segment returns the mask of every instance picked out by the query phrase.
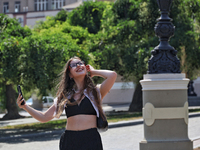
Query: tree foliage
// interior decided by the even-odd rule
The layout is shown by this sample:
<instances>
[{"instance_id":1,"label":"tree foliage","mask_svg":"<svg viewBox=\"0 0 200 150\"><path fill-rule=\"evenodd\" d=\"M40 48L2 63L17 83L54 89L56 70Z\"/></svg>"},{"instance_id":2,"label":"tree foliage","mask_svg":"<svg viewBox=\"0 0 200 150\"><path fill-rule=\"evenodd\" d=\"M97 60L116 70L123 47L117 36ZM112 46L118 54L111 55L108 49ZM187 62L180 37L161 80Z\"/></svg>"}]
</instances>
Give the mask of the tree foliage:
<instances>
[{"instance_id":1,"label":"tree foliage","mask_svg":"<svg viewBox=\"0 0 200 150\"><path fill-rule=\"evenodd\" d=\"M42 95L47 95L46 91L47 89L51 90L55 85L55 80L65 64L69 58L74 56L78 56L87 62L88 62L90 58L88 54L89 54L87 50L82 49L79 44L88 36L88 32L80 27L72 27L67 21L62 24L57 24L53 27L46 29L42 29L39 31L33 32L32 36L25 39L21 46L24 54L21 58L21 62L23 66L23 73L24 73L22 77L25 85L27 85L27 88L32 88L34 87L40 90Z\"/></svg>"},{"instance_id":2,"label":"tree foliage","mask_svg":"<svg viewBox=\"0 0 200 150\"><path fill-rule=\"evenodd\" d=\"M20 55L22 54L21 51L21 49L19 45L23 40L26 37L31 35L31 31L29 28L25 27L26 28L21 27L17 20L8 18L6 15L0 14L0 25L1 23L0 30L0 69L1 67L0 74L0 82L7 84L8 83L17 84L18 80L19 82L18 77L20 76L19 67L20 65L18 60Z\"/></svg>"},{"instance_id":3,"label":"tree foliage","mask_svg":"<svg viewBox=\"0 0 200 150\"><path fill-rule=\"evenodd\" d=\"M139 1L125 0L119 0L115 2L112 8L103 13L103 17L101 29L95 36L95 41L90 45L92 46L90 50L97 57L96 62L103 68L115 70L125 78L133 80L137 84L139 84L139 80L141 80L143 76L147 71L148 60L151 54L150 51L154 49L159 43L159 39L155 36L154 27L156 23L156 19L160 17L160 14L158 10L158 3L154 0L143 0ZM173 19L173 23L176 27L175 36L171 38L170 44L178 50L178 56L181 62L181 68L186 74L188 78L194 78L196 74L195 71L200 68L199 55L200 57L199 40L199 30L197 30L199 26L198 16L199 12L199 1L176 0L172 5L170 15ZM142 98L137 96L140 92L138 92L133 96L133 101L139 101L133 105L139 104L140 108L135 108L135 110L141 110L142 106L141 104ZM141 88L141 86L136 86L136 88Z\"/></svg>"},{"instance_id":4,"label":"tree foliage","mask_svg":"<svg viewBox=\"0 0 200 150\"><path fill-rule=\"evenodd\" d=\"M0 83L4 81L15 84L22 83L27 90L34 88L38 88L41 94L46 94L46 89L52 89L56 84L55 80L64 65L69 58L75 55L81 57L82 59L98 68L115 70L119 74L123 76L125 80L131 80L138 84L135 91L141 91L141 86L139 86L139 82L147 71L148 65L148 61L151 55L151 51L159 44L159 39L155 35L154 28L156 23L156 19L160 17L157 1L153 0L118 0L114 3L106 2L94 2L88 1L71 12L61 11L54 17L47 17L46 21L38 23L32 31L27 27L21 28L17 20L8 18L4 15L0 15L0 60L1 69L0 74ZM178 56L181 63L182 71L186 73L188 78L193 79L198 75L197 71L200 67L200 35L200 0L175 0L172 5L170 15L176 28L174 37L170 38L170 43L178 52ZM141 110L141 92L135 92L133 99ZM0 90L5 92L2 85ZM137 107L135 110L139 110Z\"/></svg>"},{"instance_id":5,"label":"tree foliage","mask_svg":"<svg viewBox=\"0 0 200 150\"><path fill-rule=\"evenodd\" d=\"M70 24L74 26L80 26L88 29L89 33L93 33L95 34L99 31L101 26L101 22L103 11L104 11L106 7L106 3L104 2L97 2L87 1L89 2L84 2L81 6L73 10L69 15Z\"/></svg>"},{"instance_id":6,"label":"tree foliage","mask_svg":"<svg viewBox=\"0 0 200 150\"><path fill-rule=\"evenodd\" d=\"M12 119L21 117L18 113L18 111L16 105L15 96L16 94L14 88L13 90L13 85L17 84L19 80L20 72L19 56L21 55L21 49L19 45L23 40L26 37L31 35L31 30L28 28L22 28L16 19L11 19L4 15L5 14L0 14L0 44L0 90L1 88L0 95L0 102L5 105L1 105L1 107L6 108L8 112L4 117L6 119Z\"/></svg>"}]
</instances>

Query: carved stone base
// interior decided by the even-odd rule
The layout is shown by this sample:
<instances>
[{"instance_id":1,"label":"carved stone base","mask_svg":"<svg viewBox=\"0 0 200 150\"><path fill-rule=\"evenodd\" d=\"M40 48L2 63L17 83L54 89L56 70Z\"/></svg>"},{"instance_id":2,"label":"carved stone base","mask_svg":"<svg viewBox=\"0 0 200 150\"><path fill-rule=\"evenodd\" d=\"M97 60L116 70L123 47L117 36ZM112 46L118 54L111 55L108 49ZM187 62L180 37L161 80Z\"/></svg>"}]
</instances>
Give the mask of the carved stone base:
<instances>
[{"instance_id":1,"label":"carved stone base","mask_svg":"<svg viewBox=\"0 0 200 150\"><path fill-rule=\"evenodd\" d=\"M152 54L152 55L148 62L149 66L148 67L148 72L149 74L166 73L180 73L180 62L176 55L177 51L176 50L172 48L171 50L162 50L157 47L151 52Z\"/></svg>"},{"instance_id":2,"label":"carved stone base","mask_svg":"<svg viewBox=\"0 0 200 150\"><path fill-rule=\"evenodd\" d=\"M163 141L151 142L145 141L141 141L140 144L140 150L193 150L193 145L192 141L188 140L186 141L167 141L169 142Z\"/></svg>"}]
</instances>

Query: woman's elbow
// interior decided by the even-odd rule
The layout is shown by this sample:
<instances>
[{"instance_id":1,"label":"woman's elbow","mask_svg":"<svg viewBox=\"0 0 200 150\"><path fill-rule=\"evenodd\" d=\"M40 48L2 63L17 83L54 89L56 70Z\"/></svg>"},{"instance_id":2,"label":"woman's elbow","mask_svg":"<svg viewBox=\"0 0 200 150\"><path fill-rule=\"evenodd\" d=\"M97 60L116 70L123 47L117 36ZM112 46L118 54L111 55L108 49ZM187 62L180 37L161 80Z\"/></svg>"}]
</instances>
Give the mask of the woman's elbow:
<instances>
[{"instance_id":1,"label":"woman's elbow","mask_svg":"<svg viewBox=\"0 0 200 150\"><path fill-rule=\"evenodd\" d=\"M51 120L52 119L47 119L49 120L46 119L44 120L38 120L42 123L45 123Z\"/></svg>"},{"instance_id":2,"label":"woman's elbow","mask_svg":"<svg viewBox=\"0 0 200 150\"><path fill-rule=\"evenodd\" d=\"M114 71L112 71L111 77L116 80L117 76L117 73Z\"/></svg>"},{"instance_id":3,"label":"woman's elbow","mask_svg":"<svg viewBox=\"0 0 200 150\"><path fill-rule=\"evenodd\" d=\"M40 120L40 123L46 123L48 121Z\"/></svg>"},{"instance_id":4,"label":"woman's elbow","mask_svg":"<svg viewBox=\"0 0 200 150\"><path fill-rule=\"evenodd\" d=\"M41 123L45 123L49 121L45 118L40 118L42 119L38 119L38 121Z\"/></svg>"},{"instance_id":5,"label":"woman's elbow","mask_svg":"<svg viewBox=\"0 0 200 150\"><path fill-rule=\"evenodd\" d=\"M54 117L44 117L43 119L39 120L41 123L45 123L52 120Z\"/></svg>"}]
</instances>

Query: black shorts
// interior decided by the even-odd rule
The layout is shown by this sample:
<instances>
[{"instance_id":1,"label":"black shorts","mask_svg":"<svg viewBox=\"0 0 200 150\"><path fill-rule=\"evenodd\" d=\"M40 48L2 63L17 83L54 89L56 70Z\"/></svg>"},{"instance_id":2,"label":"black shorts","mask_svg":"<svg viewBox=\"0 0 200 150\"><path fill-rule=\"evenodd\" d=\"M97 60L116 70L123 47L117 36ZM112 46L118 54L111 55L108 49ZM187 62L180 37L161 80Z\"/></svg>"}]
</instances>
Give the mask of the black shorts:
<instances>
[{"instance_id":1,"label":"black shorts","mask_svg":"<svg viewBox=\"0 0 200 150\"><path fill-rule=\"evenodd\" d=\"M92 128L90 129L78 131L65 130L65 132L61 135L60 142L60 150L103 150L103 148L101 138L99 133L97 129L98 128Z\"/></svg>"}]
</instances>

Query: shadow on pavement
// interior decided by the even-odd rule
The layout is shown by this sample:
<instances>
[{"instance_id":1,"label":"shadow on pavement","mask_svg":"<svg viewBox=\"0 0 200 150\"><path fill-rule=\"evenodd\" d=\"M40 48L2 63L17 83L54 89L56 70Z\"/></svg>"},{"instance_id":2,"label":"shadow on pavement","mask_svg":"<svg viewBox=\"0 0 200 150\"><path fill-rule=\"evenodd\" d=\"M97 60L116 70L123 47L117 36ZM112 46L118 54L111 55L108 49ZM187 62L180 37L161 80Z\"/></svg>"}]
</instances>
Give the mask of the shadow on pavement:
<instances>
[{"instance_id":1,"label":"shadow on pavement","mask_svg":"<svg viewBox=\"0 0 200 150\"><path fill-rule=\"evenodd\" d=\"M129 126L133 126L143 124L143 121L132 121L128 122L123 122L119 123L121 122L117 123L112 124L112 123L108 125L110 126L108 127L109 129L114 128L124 127Z\"/></svg>"},{"instance_id":2,"label":"shadow on pavement","mask_svg":"<svg viewBox=\"0 0 200 150\"><path fill-rule=\"evenodd\" d=\"M27 131L23 129L21 130L11 129L7 129L9 130L0 130L0 143L7 143L11 144L20 143L32 142L39 141L43 141L58 140L65 129L53 130L29 130Z\"/></svg>"},{"instance_id":3,"label":"shadow on pavement","mask_svg":"<svg viewBox=\"0 0 200 150\"><path fill-rule=\"evenodd\" d=\"M191 114L190 113L189 118L198 117L200 116L200 113L196 114Z\"/></svg>"},{"instance_id":4,"label":"shadow on pavement","mask_svg":"<svg viewBox=\"0 0 200 150\"><path fill-rule=\"evenodd\" d=\"M9 124L8 120L7 122L1 121L0 124L0 126L4 126ZM10 120L10 122L11 122L11 121Z\"/></svg>"}]
</instances>

